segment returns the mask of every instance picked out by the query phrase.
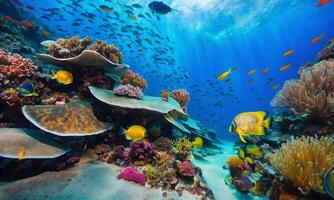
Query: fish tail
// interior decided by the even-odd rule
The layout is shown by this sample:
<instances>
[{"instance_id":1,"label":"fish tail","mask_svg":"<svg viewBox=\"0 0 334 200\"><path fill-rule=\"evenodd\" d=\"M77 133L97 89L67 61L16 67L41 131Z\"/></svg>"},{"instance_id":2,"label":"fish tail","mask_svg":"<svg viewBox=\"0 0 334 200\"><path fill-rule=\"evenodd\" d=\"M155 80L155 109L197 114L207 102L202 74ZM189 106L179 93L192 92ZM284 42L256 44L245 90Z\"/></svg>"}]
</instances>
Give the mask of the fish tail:
<instances>
[{"instance_id":1,"label":"fish tail","mask_svg":"<svg viewBox=\"0 0 334 200\"><path fill-rule=\"evenodd\" d=\"M54 71L50 71L52 75L51 79L56 79L56 75Z\"/></svg>"},{"instance_id":2,"label":"fish tail","mask_svg":"<svg viewBox=\"0 0 334 200\"><path fill-rule=\"evenodd\" d=\"M263 121L263 127L268 128L266 129L270 128L271 122L271 118L267 118L267 119Z\"/></svg>"},{"instance_id":3,"label":"fish tail","mask_svg":"<svg viewBox=\"0 0 334 200\"><path fill-rule=\"evenodd\" d=\"M30 95L33 96L39 96L39 94L35 92L34 92Z\"/></svg>"},{"instance_id":4,"label":"fish tail","mask_svg":"<svg viewBox=\"0 0 334 200\"><path fill-rule=\"evenodd\" d=\"M242 134L239 134L239 136L240 140L244 143L247 143Z\"/></svg>"}]
</instances>

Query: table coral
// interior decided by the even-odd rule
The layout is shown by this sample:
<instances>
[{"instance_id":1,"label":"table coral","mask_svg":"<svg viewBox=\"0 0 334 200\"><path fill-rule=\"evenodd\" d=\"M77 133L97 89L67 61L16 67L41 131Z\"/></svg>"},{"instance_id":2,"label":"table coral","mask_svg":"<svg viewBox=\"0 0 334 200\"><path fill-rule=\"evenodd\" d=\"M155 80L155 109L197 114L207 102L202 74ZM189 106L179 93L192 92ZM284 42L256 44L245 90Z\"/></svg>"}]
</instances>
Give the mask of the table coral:
<instances>
[{"instance_id":1,"label":"table coral","mask_svg":"<svg viewBox=\"0 0 334 200\"><path fill-rule=\"evenodd\" d=\"M127 167L123 169L122 169L120 173L117 177L118 179L122 179L133 182L137 183L144 186L146 184L147 180L146 176L143 174L138 172L135 168L131 167Z\"/></svg>"},{"instance_id":2,"label":"table coral","mask_svg":"<svg viewBox=\"0 0 334 200\"><path fill-rule=\"evenodd\" d=\"M133 72L132 70L127 70L122 77L121 83L124 85L129 84L133 85L134 87L138 87L142 89L145 89L147 87L147 83L145 79L138 74Z\"/></svg>"},{"instance_id":3,"label":"table coral","mask_svg":"<svg viewBox=\"0 0 334 200\"><path fill-rule=\"evenodd\" d=\"M291 140L284 144L283 144L281 148L277 150L273 153L268 155L270 162L276 171L283 176L294 185L299 188L302 193L309 193L310 191L323 192L323 176L325 172L331 168L334 164L334 139L331 137L302 137Z\"/></svg>"},{"instance_id":4,"label":"table coral","mask_svg":"<svg viewBox=\"0 0 334 200\"><path fill-rule=\"evenodd\" d=\"M172 91L171 95L172 97L173 98L179 103L185 113L187 110L187 106L190 100L190 94L184 89L180 89Z\"/></svg>"},{"instance_id":5,"label":"table coral","mask_svg":"<svg viewBox=\"0 0 334 200\"><path fill-rule=\"evenodd\" d=\"M326 120L331 117L333 113L334 101L334 60L324 60L314 65L301 71L299 79L287 81L284 85L283 89L275 96L271 103L274 106L284 106L293 110L295 114L305 114L309 115L314 119L320 121Z\"/></svg>"},{"instance_id":6,"label":"table coral","mask_svg":"<svg viewBox=\"0 0 334 200\"><path fill-rule=\"evenodd\" d=\"M132 98L141 99L143 94L141 88L133 86L129 84L125 84L127 85L120 85L117 87L113 89L114 94L120 96L124 96Z\"/></svg>"}]
</instances>

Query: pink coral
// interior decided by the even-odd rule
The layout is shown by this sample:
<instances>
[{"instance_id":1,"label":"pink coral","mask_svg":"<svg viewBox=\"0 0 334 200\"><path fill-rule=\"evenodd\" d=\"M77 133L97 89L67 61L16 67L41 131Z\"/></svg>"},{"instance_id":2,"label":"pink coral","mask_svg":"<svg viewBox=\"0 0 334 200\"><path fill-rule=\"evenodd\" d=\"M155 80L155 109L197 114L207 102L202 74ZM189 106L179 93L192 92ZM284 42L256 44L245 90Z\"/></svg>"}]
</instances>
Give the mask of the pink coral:
<instances>
[{"instance_id":1,"label":"pink coral","mask_svg":"<svg viewBox=\"0 0 334 200\"><path fill-rule=\"evenodd\" d=\"M195 175L194 166L191 162L187 161L183 161L185 162L177 162L177 166L179 170L180 171L178 171L180 175L188 177L193 177Z\"/></svg>"},{"instance_id":2,"label":"pink coral","mask_svg":"<svg viewBox=\"0 0 334 200\"><path fill-rule=\"evenodd\" d=\"M142 173L137 172L137 170L135 168L131 167L127 167L123 169L122 169L120 173L117 177L118 179L122 179L133 182L137 183L144 186L146 184L147 180L146 176Z\"/></svg>"},{"instance_id":3,"label":"pink coral","mask_svg":"<svg viewBox=\"0 0 334 200\"><path fill-rule=\"evenodd\" d=\"M184 89L180 89L172 91L172 95L171 93L172 98L173 98L179 103L185 113L187 110L187 104L189 103L190 99L190 94Z\"/></svg>"},{"instance_id":4,"label":"pink coral","mask_svg":"<svg viewBox=\"0 0 334 200\"><path fill-rule=\"evenodd\" d=\"M113 90L114 94L120 96L124 96L134 98L141 99L142 95L142 89L138 87L133 86L129 84L125 84L127 85L121 85L117 87Z\"/></svg>"}]
</instances>

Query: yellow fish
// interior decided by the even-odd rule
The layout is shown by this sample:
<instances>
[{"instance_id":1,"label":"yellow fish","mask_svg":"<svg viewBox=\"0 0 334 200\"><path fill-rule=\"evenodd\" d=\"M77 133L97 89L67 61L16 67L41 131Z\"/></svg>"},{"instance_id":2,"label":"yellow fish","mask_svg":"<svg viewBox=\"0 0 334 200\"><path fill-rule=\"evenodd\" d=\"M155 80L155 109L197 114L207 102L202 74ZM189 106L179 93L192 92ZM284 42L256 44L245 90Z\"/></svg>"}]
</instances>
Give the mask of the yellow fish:
<instances>
[{"instance_id":1,"label":"yellow fish","mask_svg":"<svg viewBox=\"0 0 334 200\"><path fill-rule=\"evenodd\" d=\"M133 15L129 15L128 18L134 21L138 20L137 19L137 17Z\"/></svg>"},{"instance_id":2,"label":"yellow fish","mask_svg":"<svg viewBox=\"0 0 334 200\"><path fill-rule=\"evenodd\" d=\"M263 128L269 128L270 126L271 119L270 118L264 119L267 113L263 111L259 111L255 112L244 112L237 115L232 122L232 123L229 129L229 132L234 132L239 135L241 141L245 143L247 143L245 139L244 140L244 136L261 136L265 135L265 129Z\"/></svg>"},{"instance_id":3,"label":"yellow fish","mask_svg":"<svg viewBox=\"0 0 334 200\"><path fill-rule=\"evenodd\" d=\"M267 74L270 68L268 67L266 68L262 71L262 74Z\"/></svg>"},{"instance_id":4,"label":"yellow fish","mask_svg":"<svg viewBox=\"0 0 334 200\"><path fill-rule=\"evenodd\" d=\"M288 50L282 55L284 56L288 56L293 54L294 52L294 50L292 49Z\"/></svg>"},{"instance_id":5,"label":"yellow fish","mask_svg":"<svg viewBox=\"0 0 334 200\"><path fill-rule=\"evenodd\" d=\"M56 73L55 74L52 70L51 73L54 75L50 78L53 79L57 80L57 82L61 84L66 85L73 83L73 77L72 73L69 72L64 70L61 70Z\"/></svg>"},{"instance_id":6,"label":"yellow fish","mask_svg":"<svg viewBox=\"0 0 334 200\"><path fill-rule=\"evenodd\" d=\"M241 159L244 159L245 157L245 152L241 149L240 149L238 154Z\"/></svg>"},{"instance_id":7,"label":"yellow fish","mask_svg":"<svg viewBox=\"0 0 334 200\"><path fill-rule=\"evenodd\" d=\"M281 70L279 71L285 71L290 68L291 65L289 64L285 65L279 69Z\"/></svg>"},{"instance_id":8,"label":"yellow fish","mask_svg":"<svg viewBox=\"0 0 334 200\"><path fill-rule=\"evenodd\" d=\"M230 68L229 70L220 74L217 78L217 80L224 80L231 72Z\"/></svg>"},{"instance_id":9,"label":"yellow fish","mask_svg":"<svg viewBox=\"0 0 334 200\"><path fill-rule=\"evenodd\" d=\"M249 164L253 164L253 160L249 157L246 157L244 160L245 162Z\"/></svg>"},{"instance_id":10,"label":"yellow fish","mask_svg":"<svg viewBox=\"0 0 334 200\"><path fill-rule=\"evenodd\" d=\"M249 155L258 156L262 156L262 153L260 147L259 147L256 145L247 145L246 149L246 153Z\"/></svg>"},{"instance_id":11,"label":"yellow fish","mask_svg":"<svg viewBox=\"0 0 334 200\"><path fill-rule=\"evenodd\" d=\"M145 128L142 126L138 125L134 125L130 127L129 126L128 130L125 130L124 133L126 137L128 140L132 140L135 141L140 140L144 138L147 132Z\"/></svg>"},{"instance_id":12,"label":"yellow fish","mask_svg":"<svg viewBox=\"0 0 334 200\"><path fill-rule=\"evenodd\" d=\"M203 141L201 137L195 137L194 141L192 143L193 147L196 148L203 148Z\"/></svg>"},{"instance_id":13,"label":"yellow fish","mask_svg":"<svg viewBox=\"0 0 334 200\"><path fill-rule=\"evenodd\" d=\"M22 146L21 145L20 150L18 155L18 159L21 160L23 160L25 156L26 152L24 147Z\"/></svg>"},{"instance_id":14,"label":"yellow fish","mask_svg":"<svg viewBox=\"0 0 334 200\"><path fill-rule=\"evenodd\" d=\"M248 73L248 75L252 75L256 72L255 68L254 70L250 70Z\"/></svg>"},{"instance_id":15,"label":"yellow fish","mask_svg":"<svg viewBox=\"0 0 334 200\"><path fill-rule=\"evenodd\" d=\"M279 86L279 84L274 85L272 86L272 90L277 90Z\"/></svg>"}]
</instances>

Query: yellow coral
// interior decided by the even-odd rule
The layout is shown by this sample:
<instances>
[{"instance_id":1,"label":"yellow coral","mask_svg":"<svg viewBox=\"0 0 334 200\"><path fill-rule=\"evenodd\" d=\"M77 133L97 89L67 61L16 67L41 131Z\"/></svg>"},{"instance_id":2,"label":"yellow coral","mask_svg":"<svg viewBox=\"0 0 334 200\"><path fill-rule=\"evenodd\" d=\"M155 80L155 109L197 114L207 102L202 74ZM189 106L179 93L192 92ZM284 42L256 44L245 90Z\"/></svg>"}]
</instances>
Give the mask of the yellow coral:
<instances>
[{"instance_id":1,"label":"yellow coral","mask_svg":"<svg viewBox=\"0 0 334 200\"><path fill-rule=\"evenodd\" d=\"M165 151L161 151L157 153L155 157L155 160L158 166L163 166L170 163L172 160L171 156L166 152Z\"/></svg>"},{"instance_id":2,"label":"yellow coral","mask_svg":"<svg viewBox=\"0 0 334 200\"><path fill-rule=\"evenodd\" d=\"M323 192L323 182L322 178L324 173L334 164L334 139L330 137L306 137L302 137L297 139L294 139L282 145L282 147L271 154L269 154L269 158L272 165L276 170L288 180L292 182L295 186L299 188L301 192L306 193L312 191Z\"/></svg>"},{"instance_id":3,"label":"yellow coral","mask_svg":"<svg viewBox=\"0 0 334 200\"><path fill-rule=\"evenodd\" d=\"M230 156L232 157L228 157L227 162L226 162L228 166L228 167L241 168L242 168L243 162L238 156Z\"/></svg>"},{"instance_id":4,"label":"yellow coral","mask_svg":"<svg viewBox=\"0 0 334 200\"><path fill-rule=\"evenodd\" d=\"M178 157L182 160L189 160L191 155L192 146L193 146L191 141L187 137L183 137L172 141L173 149L173 150Z\"/></svg>"},{"instance_id":5,"label":"yellow coral","mask_svg":"<svg viewBox=\"0 0 334 200\"><path fill-rule=\"evenodd\" d=\"M148 180L149 184L154 186L155 185L159 183L161 180L162 178L161 174L162 175L160 168L152 166L152 165L149 164L145 166L145 172L144 172Z\"/></svg>"}]
</instances>

